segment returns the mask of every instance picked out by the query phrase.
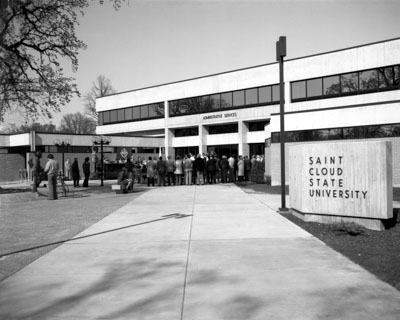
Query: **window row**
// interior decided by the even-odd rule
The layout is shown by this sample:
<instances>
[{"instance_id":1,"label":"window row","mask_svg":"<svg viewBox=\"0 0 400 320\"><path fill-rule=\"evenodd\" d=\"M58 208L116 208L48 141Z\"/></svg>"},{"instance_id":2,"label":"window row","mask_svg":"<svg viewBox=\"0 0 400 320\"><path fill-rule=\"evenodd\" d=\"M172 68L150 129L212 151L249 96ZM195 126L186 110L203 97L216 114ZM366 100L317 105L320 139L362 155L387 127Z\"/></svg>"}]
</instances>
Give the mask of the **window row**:
<instances>
[{"instance_id":1,"label":"window row","mask_svg":"<svg viewBox=\"0 0 400 320\"><path fill-rule=\"evenodd\" d=\"M195 97L170 101L169 104L169 112L170 116L178 116L188 114L192 114L210 112L248 106L266 105L270 104L279 103L280 97L279 85L270 85L261 87L253 88L222 93Z\"/></svg>"},{"instance_id":2,"label":"window row","mask_svg":"<svg viewBox=\"0 0 400 320\"><path fill-rule=\"evenodd\" d=\"M293 142L316 141L330 140L353 139L381 138L394 137L400 137L400 124L390 124L388 125L377 125L353 127L326 129L309 130L285 132L285 142ZM280 132L276 132L271 134L272 143L280 143Z\"/></svg>"},{"instance_id":3,"label":"window row","mask_svg":"<svg viewBox=\"0 0 400 320\"><path fill-rule=\"evenodd\" d=\"M398 65L385 67L337 75L336 75L317 78L293 82L291 84L291 96L292 102L317 99L326 98L356 94L381 91L385 90L400 89L399 82L400 66Z\"/></svg>"},{"instance_id":4,"label":"window row","mask_svg":"<svg viewBox=\"0 0 400 320\"><path fill-rule=\"evenodd\" d=\"M162 101L161 103L157 103L145 105L137 106L114 110L99 112L99 124L101 125L122 122L141 120L160 118L164 118L164 104Z\"/></svg>"}]
</instances>

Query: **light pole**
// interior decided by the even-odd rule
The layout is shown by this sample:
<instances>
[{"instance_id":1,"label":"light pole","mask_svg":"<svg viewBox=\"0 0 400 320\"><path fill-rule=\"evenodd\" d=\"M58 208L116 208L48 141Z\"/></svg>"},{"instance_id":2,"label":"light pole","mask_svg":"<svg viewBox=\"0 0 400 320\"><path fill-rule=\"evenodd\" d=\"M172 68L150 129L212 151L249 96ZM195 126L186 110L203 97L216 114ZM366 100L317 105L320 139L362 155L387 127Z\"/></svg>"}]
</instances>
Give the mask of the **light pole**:
<instances>
[{"instance_id":1,"label":"light pole","mask_svg":"<svg viewBox=\"0 0 400 320\"><path fill-rule=\"evenodd\" d=\"M64 159L65 147L69 147L67 146L71 145L71 141L70 139L60 140L61 139L57 139L54 141L54 145L62 148L62 168L63 176L65 176L65 168Z\"/></svg>"},{"instance_id":2,"label":"light pole","mask_svg":"<svg viewBox=\"0 0 400 320\"><path fill-rule=\"evenodd\" d=\"M111 137L103 136L93 136L92 139L92 143L95 145L100 145L101 159L101 171L100 175L101 179L101 186L104 186L103 182L104 176L104 168L103 149L103 145L106 145L110 144L111 140Z\"/></svg>"},{"instance_id":3,"label":"light pole","mask_svg":"<svg viewBox=\"0 0 400 320\"><path fill-rule=\"evenodd\" d=\"M286 192L285 187L285 139L284 116L284 68L283 59L286 55L286 37L282 35L276 43L276 49L277 61L279 62L280 84L280 138L281 172L281 208L278 210L283 213L287 213L285 193Z\"/></svg>"}]
</instances>

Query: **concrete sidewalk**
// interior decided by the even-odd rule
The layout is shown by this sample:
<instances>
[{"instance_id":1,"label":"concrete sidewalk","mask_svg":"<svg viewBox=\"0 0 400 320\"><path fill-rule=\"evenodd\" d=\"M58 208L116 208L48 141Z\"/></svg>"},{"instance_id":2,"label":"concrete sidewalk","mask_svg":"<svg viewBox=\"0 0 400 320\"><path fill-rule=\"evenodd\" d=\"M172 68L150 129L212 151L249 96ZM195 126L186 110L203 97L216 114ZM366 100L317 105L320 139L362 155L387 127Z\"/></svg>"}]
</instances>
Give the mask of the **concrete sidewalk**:
<instances>
[{"instance_id":1,"label":"concrete sidewalk","mask_svg":"<svg viewBox=\"0 0 400 320\"><path fill-rule=\"evenodd\" d=\"M276 213L277 198L259 194L247 194L234 185L212 185L153 188L77 236L75 240L64 244L0 283L0 319L161 319L165 320L184 319L242 319L400 319L400 292L383 282Z\"/></svg>"}]
</instances>

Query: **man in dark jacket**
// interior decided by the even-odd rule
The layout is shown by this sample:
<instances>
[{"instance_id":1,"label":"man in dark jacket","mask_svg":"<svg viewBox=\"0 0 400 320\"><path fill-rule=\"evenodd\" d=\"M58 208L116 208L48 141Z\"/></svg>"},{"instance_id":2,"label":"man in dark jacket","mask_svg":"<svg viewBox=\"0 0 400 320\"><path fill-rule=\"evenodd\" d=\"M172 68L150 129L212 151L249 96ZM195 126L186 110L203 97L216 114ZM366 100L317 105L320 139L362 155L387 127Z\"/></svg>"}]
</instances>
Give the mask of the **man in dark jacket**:
<instances>
[{"instance_id":1,"label":"man in dark jacket","mask_svg":"<svg viewBox=\"0 0 400 320\"><path fill-rule=\"evenodd\" d=\"M156 166L158 174L158 186L164 185L162 186L165 186L166 185L165 180L167 169L167 162L162 158L164 157L160 156Z\"/></svg>"},{"instance_id":2,"label":"man in dark jacket","mask_svg":"<svg viewBox=\"0 0 400 320\"><path fill-rule=\"evenodd\" d=\"M204 185L204 178L205 162L203 158L202 159L200 154L198 154L194 162L193 163L193 170L196 174L196 184L199 185L201 184Z\"/></svg>"},{"instance_id":3,"label":"man in dark jacket","mask_svg":"<svg viewBox=\"0 0 400 320\"><path fill-rule=\"evenodd\" d=\"M223 183L227 183L228 181L229 163L227 159L227 156L223 155L221 161L220 160L221 178L221 182Z\"/></svg>"},{"instance_id":4,"label":"man in dark jacket","mask_svg":"<svg viewBox=\"0 0 400 320\"><path fill-rule=\"evenodd\" d=\"M249 181L250 177L251 167L251 161L248 156L245 156L244 159L245 178L245 181Z\"/></svg>"},{"instance_id":5,"label":"man in dark jacket","mask_svg":"<svg viewBox=\"0 0 400 320\"><path fill-rule=\"evenodd\" d=\"M86 157L84 163L83 162L82 167L85 178L84 177L83 187L88 187L88 185L90 174L90 158L88 157Z\"/></svg>"},{"instance_id":6,"label":"man in dark jacket","mask_svg":"<svg viewBox=\"0 0 400 320\"><path fill-rule=\"evenodd\" d=\"M217 160L213 157L215 156L211 155L211 158L207 161L206 166L208 177L208 183L211 184L216 183L216 178Z\"/></svg>"}]
</instances>

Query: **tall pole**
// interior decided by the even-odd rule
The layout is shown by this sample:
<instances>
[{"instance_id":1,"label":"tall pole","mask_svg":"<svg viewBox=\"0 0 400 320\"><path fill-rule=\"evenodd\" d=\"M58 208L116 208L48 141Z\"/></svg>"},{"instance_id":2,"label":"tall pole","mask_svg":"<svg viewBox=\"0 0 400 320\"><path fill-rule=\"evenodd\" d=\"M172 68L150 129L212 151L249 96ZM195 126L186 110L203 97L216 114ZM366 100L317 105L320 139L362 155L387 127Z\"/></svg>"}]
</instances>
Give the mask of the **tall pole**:
<instances>
[{"instance_id":1,"label":"tall pole","mask_svg":"<svg viewBox=\"0 0 400 320\"><path fill-rule=\"evenodd\" d=\"M104 168L103 151L103 140L102 138L100 142L101 150L101 186L104 186L103 182L104 174Z\"/></svg>"},{"instance_id":2,"label":"tall pole","mask_svg":"<svg viewBox=\"0 0 400 320\"><path fill-rule=\"evenodd\" d=\"M284 59L283 59L286 55L286 37L282 35L276 43L277 59L279 62L279 67L280 89L280 144L281 166L281 208L279 208L279 212L288 212L288 209L286 207L286 195L285 184L286 180L285 175L285 138L284 115L284 63L283 65Z\"/></svg>"},{"instance_id":3,"label":"tall pole","mask_svg":"<svg viewBox=\"0 0 400 320\"><path fill-rule=\"evenodd\" d=\"M64 156L64 147L65 145L63 141L62 146L62 165L63 171L62 169L63 175L64 178L65 176L65 171Z\"/></svg>"}]
</instances>

